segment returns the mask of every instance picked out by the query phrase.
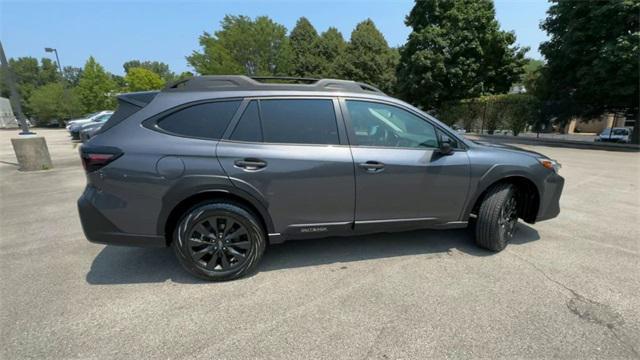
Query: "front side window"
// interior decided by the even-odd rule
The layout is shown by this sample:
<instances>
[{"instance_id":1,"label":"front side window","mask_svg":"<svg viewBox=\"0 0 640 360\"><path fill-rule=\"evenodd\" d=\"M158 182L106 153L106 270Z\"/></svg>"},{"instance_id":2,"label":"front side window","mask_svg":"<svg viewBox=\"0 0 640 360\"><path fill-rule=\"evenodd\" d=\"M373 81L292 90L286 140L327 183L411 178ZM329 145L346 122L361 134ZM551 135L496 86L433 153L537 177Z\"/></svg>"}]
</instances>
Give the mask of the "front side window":
<instances>
[{"instance_id":1,"label":"front side window","mask_svg":"<svg viewBox=\"0 0 640 360\"><path fill-rule=\"evenodd\" d=\"M324 144L339 144L339 139L336 118L333 101L329 99L269 99L260 101L260 110L263 135L263 141L270 143Z\"/></svg>"},{"instance_id":2,"label":"front side window","mask_svg":"<svg viewBox=\"0 0 640 360\"><path fill-rule=\"evenodd\" d=\"M356 145L382 147L429 148L438 148L438 138L434 126L423 119L407 111L397 107L379 103L354 100L347 100L346 102L356 140Z\"/></svg>"},{"instance_id":3,"label":"front side window","mask_svg":"<svg viewBox=\"0 0 640 360\"><path fill-rule=\"evenodd\" d=\"M175 112L161 119L157 124L158 127L166 131L180 135L202 138L213 139L220 139L224 131L228 125L239 106L240 100L236 101L223 101L199 104L188 107Z\"/></svg>"}]
</instances>

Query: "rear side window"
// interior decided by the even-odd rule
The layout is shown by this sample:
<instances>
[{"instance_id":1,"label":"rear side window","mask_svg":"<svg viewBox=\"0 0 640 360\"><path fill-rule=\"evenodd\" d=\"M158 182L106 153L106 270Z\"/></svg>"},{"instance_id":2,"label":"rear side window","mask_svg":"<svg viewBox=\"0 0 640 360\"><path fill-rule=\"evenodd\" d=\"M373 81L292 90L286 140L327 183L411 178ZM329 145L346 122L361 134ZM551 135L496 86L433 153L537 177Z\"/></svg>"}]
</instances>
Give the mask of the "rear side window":
<instances>
[{"instance_id":1,"label":"rear side window","mask_svg":"<svg viewBox=\"0 0 640 360\"><path fill-rule=\"evenodd\" d=\"M101 128L100 133L105 131L110 128L111 128L124 120L142 108L125 101L119 100L117 109L114 113Z\"/></svg>"},{"instance_id":2,"label":"rear side window","mask_svg":"<svg viewBox=\"0 0 640 360\"><path fill-rule=\"evenodd\" d=\"M319 144L339 144L339 139L335 114L332 100L328 99L275 99L271 100L260 100L260 111L262 123L263 142L278 143Z\"/></svg>"},{"instance_id":3,"label":"rear side window","mask_svg":"<svg viewBox=\"0 0 640 360\"><path fill-rule=\"evenodd\" d=\"M230 138L231 140L253 142L262 142L262 134L259 115L258 104L255 100L249 104L243 113L233 133Z\"/></svg>"},{"instance_id":4,"label":"rear side window","mask_svg":"<svg viewBox=\"0 0 640 360\"><path fill-rule=\"evenodd\" d=\"M172 133L185 136L213 139L219 139L222 135L239 106L240 100L236 101L225 101L206 103L191 106L177 111L161 119L157 124L159 128Z\"/></svg>"}]
</instances>

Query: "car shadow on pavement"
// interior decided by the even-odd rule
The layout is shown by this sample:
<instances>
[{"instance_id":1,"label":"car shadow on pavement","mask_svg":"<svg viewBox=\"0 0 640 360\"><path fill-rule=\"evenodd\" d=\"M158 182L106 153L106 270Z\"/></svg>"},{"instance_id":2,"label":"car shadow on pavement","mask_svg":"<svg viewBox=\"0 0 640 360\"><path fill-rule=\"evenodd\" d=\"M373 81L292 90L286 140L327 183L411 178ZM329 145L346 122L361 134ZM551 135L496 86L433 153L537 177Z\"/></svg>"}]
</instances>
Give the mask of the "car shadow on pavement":
<instances>
[{"instance_id":1,"label":"car shadow on pavement","mask_svg":"<svg viewBox=\"0 0 640 360\"><path fill-rule=\"evenodd\" d=\"M268 248L257 271L262 272L292 268L340 263L413 255L445 255L454 250L473 256L489 256L494 253L478 248L473 242L473 237L467 229L442 231L434 230L424 230L390 234L382 234L301 240L294 240L272 246ZM148 283L164 282L170 280L174 282L191 284L206 283L190 275L180 266L171 249L165 248L138 248L106 246L95 258L86 277L87 283L95 285ZM539 239L538 231L525 224L519 223L514 237L509 245L521 245Z\"/></svg>"},{"instance_id":2,"label":"car shadow on pavement","mask_svg":"<svg viewBox=\"0 0 640 360\"><path fill-rule=\"evenodd\" d=\"M495 253L480 248L474 244L472 234L466 229L458 230L423 230L398 233L391 233L357 236L302 240L295 240L272 246L266 252L258 271L270 271L290 268L352 262L356 261L414 255L440 255L449 254L454 250L471 256L490 256ZM527 225L519 223L515 235L509 245L520 245L539 239L538 231Z\"/></svg>"}]
</instances>

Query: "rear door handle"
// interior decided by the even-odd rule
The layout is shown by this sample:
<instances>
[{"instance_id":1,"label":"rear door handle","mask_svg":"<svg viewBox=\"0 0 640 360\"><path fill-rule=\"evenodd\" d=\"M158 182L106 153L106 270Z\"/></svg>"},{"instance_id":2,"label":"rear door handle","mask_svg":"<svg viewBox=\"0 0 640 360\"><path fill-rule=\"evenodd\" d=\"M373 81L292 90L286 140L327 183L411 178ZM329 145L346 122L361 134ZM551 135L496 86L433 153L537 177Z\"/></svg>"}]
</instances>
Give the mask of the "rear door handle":
<instances>
[{"instance_id":1,"label":"rear door handle","mask_svg":"<svg viewBox=\"0 0 640 360\"><path fill-rule=\"evenodd\" d=\"M360 163L359 165L360 167L365 169L370 172L376 172L380 171L385 168L383 167L386 166L382 163L377 161L366 161L368 162Z\"/></svg>"},{"instance_id":2,"label":"rear door handle","mask_svg":"<svg viewBox=\"0 0 640 360\"><path fill-rule=\"evenodd\" d=\"M247 159L238 160L234 161L234 165L237 167L242 168L248 170L256 170L261 169L267 166L266 162L260 159L250 158L245 158Z\"/></svg>"}]
</instances>

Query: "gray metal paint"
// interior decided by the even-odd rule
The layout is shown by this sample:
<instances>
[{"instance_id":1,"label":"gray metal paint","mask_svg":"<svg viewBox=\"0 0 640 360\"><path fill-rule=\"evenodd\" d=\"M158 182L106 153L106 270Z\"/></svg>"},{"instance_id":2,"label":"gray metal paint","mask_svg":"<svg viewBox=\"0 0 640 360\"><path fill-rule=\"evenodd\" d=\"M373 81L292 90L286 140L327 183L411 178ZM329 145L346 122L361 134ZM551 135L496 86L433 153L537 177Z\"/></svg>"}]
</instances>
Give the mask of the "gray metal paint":
<instances>
[{"instance_id":1,"label":"gray metal paint","mask_svg":"<svg viewBox=\"0 0 640 360\"><path fill-rule=\"evenodd\" d=\"M87 174L88 186L95 190L87 201L124 234L164 236L165 223L172 209L189 196L202 192L215 191L234 193L254 205L267 224L267 231L278 238L294 238L302 234L305 226L328 231L304 231L305 236L345 235L382 229L401 230L415 227L448 228L465 226L474 203L480 194L496 181L511 176L522 176L533 181L541 195L540 218L555 216L555 210L547 211L556 202L562 187L561 177L540 165L537 159L543 155L510 149L483 146L464 139L436 119L401 101L383 95L337 91L331 94L335 100L341 144L330 146L254 143L197 139L171 135L152 130L142 125L143 121L185 103L226 98L295 97L328 97L327 92L298 91L212 91L160 93L145 107L117 125L91 138L86 146L116 146L125 154L98 171ZM371 148L348 145L343 115L336 101L345 97L385 102L412 111L460 142L463 148L448 155L441 155L434 149ZM256 172L235 167L234 161L246 158L264 159L268 166ZM385 164L384 171L371 173L357 166L367 161L378 161ZM225 133L227 138L240 113L237 114ZM245 99L239 111L247 104Z\"/></svg>"},{"instance_id":2,"label":"gray metal paint","mask_svg":"<svg viewBox=\"0 0 640 360\"><path fill-rule=\"evenodd\" d=\"M268 209L273 219L276 232L285 232L288 226L297 224L353 221L354 205L354 189L353 162L349 147L340 145L296 145L221 141L217 147L217 157L234 185L263 199L268 203ZM251 158L263 160L268 165L260 170L248 170L234 166L234 160Z\"/></svg>"}]
</instances>

